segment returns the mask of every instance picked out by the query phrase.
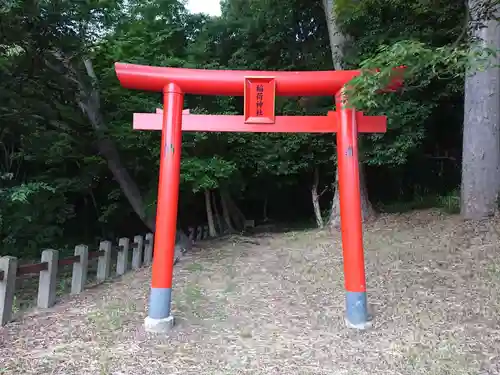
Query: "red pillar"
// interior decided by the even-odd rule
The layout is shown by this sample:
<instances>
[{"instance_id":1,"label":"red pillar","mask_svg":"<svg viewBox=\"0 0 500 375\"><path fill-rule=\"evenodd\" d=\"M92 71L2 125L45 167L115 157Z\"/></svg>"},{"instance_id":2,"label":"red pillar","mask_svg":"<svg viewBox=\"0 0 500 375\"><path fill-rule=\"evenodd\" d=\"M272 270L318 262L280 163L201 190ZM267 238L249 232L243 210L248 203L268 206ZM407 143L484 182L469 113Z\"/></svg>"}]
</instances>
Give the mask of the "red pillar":
<instances>
[{"instance_id":1,"label":"red pillar","mask_svg":"<svg viewBox=\"0 0 500 375\"><path fill-rule=\"evenodd\" d=\"M356 328L365 328L368 323L364 261L361 205L359 174L358 145L358 131L356 121L355 110L347 107L342 89L341 94L337 96L337 108L339 115L339 127L337 135L337 143L340 205L342 243L344 264L344 271L346 295L346 321L349 326Z\"/></svg>"},{"instance_id":2,"label":"red pillar","mask_svg":"<svg viewBox=\"0 0 500 375\"><path fill-rule=\"evenodd\" d=\"M175 242L176 234L180 173L182 126L183 92L176 84L170 83L163 90L164 100L163 123L162 132L159 179L155 236L154 243L154 254L152 270L152 279L148 318L146 320L146 328L152 331L163 331L173 326L173 318L171 314L171 294L173 271Z\"/></svg>"}]
</instances>

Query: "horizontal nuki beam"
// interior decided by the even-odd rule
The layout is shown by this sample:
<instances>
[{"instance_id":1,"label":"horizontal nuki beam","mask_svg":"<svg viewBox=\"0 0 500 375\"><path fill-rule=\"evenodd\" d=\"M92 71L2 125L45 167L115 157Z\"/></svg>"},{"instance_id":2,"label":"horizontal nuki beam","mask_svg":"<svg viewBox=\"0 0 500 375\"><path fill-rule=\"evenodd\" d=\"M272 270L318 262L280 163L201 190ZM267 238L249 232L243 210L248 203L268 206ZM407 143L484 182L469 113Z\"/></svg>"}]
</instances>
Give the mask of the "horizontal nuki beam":
<instances>
[{"instance_id":1,"label":"horizontal nuki beam","mask_svg":"<svg viewBox=\"0 0 500 375\"><path fill-rule=\"evenodd\" d=\"M338 113L334 111L330 111L327 116L276 116L274 124L257 124L245 123L244 116L234 115L202 115L190 114L188 110L184 110L182 118L182 130L188 132L202 131L207 132L250 132L263 133L267 132L272 133L333 133L337 132L340 121ZM387 121L386 116L364 116L362 112L356 112L356 120L359 133L386 133ZM157 110L157 113L134 113L133 122L133 128L136 130L162 130L163 115L161 110Z\"/></svg>"}]
</instances>

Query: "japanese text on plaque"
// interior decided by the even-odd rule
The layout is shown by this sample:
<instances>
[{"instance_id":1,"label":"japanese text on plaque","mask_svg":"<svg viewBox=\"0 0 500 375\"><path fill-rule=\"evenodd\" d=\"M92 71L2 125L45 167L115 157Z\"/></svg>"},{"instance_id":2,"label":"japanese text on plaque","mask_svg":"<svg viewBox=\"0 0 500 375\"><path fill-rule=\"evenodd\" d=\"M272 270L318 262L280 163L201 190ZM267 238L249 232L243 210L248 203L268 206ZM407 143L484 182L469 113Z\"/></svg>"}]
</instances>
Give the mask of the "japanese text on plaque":
<instances>
[{"instance_id":1,"label":"japanese text on plaque","mask_svg":"<svg viewBox=\"0 0 500 375\"><path fill-rule=\"evenodd\" d=\"M263 103L264 87L262 84L258 84L256 90L257 91L256 98L256 116L263 116Z\"/></svg>"}]
</instances>

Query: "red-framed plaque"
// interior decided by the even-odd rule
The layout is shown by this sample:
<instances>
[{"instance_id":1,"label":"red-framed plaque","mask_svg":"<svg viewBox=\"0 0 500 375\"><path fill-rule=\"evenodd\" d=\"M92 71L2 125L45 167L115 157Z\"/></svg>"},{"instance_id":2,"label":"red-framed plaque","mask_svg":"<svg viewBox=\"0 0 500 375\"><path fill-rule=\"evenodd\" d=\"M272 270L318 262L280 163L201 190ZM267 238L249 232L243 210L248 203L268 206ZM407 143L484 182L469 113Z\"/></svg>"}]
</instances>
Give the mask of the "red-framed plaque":
<instances>
[{"instance_id":1,"label":"red-framed plaque","mask_svg":"<svg viewBox=\"0 0 500 375\"><path fill-rule=\"evenodd\" d=\"M244 122L247 124L275 124L275 99L276 85L274 77L245 77L244 96Z\"/></svg>"}]
</instances>

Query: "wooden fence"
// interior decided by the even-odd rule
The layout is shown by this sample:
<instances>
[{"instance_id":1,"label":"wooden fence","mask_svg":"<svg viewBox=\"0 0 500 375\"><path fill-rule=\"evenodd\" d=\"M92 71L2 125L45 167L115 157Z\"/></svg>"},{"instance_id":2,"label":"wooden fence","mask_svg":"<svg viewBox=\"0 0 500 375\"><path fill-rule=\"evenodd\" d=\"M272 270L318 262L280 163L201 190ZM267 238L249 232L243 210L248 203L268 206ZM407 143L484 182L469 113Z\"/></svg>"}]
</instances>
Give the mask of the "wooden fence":
<instances>
[{"instance_id":1,"label":"wooden fence","mask_svg":"<svg viewBox=\"0 0 500 375\"><path fill-rule=\"evenodd\" d=\"M100 284L111 277L112 260L116 258L116 276L121 276L129 270L129 252L132 251L131 266L132 271L151 264L153 257L153 234L149 233L144 236L138 235L134 237L132 242L127 238L120 238L117 245L113 246L112 241L101 241L97 251L89 251L88 245L76 245L74 255L59 260L59 251L51 249L43 250L41 257L41 262L33 264L21 265L16 257L8 256L0 257L0 325L4 325L12 320L16 288L16 280L21 276L26 275L35 277L39 275L37 302L37 308L49 308L56 304L57 277L59 268L65 266L72 266L71 295L82 293L87 282L89 261L97 259L96 283ZM189 238L193 243L208 237L208 226L202 226L189 229Z\"/></svg>"}]
</instances>

